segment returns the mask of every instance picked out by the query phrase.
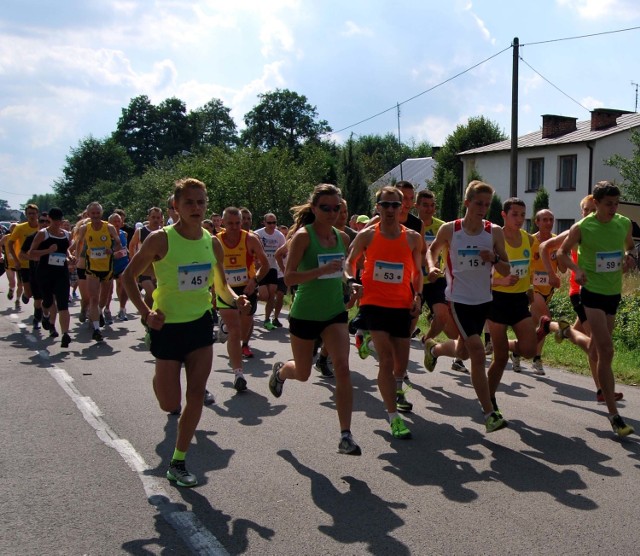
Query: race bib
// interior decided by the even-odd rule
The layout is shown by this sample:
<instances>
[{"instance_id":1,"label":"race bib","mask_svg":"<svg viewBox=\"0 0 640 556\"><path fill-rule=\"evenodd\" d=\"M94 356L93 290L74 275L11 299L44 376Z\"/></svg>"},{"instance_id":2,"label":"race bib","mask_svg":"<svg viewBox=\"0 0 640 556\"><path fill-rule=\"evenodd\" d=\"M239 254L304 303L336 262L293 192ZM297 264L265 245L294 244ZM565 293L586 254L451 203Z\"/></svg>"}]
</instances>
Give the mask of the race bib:
<instances>
[{"instance_id":1,"label":"race bib","mask_svg":"<svg viewBox=\"0 0 640 556\"><path fill-rule=\"evenodd\" d=\"M318 266L321 267L335 260L344 261L344 254L340 253L326 253L322 254L318 254ZM343 266L339 270L330 274L319 276L319 279L323 279L342 278L343 270Z\"/></svg>"},{"instance_id":2,"label":"race bib","mask_svg":"<svg viewBox=\"0 0 640 556\"><path fill-rule=\"evenodd\" d=\"M622 251L612 251L608 252L596 252L596 272L615 272L620 270L622 266Z\"/></svg>"},{"instance_id":3,"label":"race bib","mask_svg":"<svg viewBox=\"0 0 640 556\"><path fill-rule=\"evenodd\" d=\"M225 269L225 274L228 284L232 287L237 287L246 285L248 281L248 271L246 267L235 269Z\"/></svg>"},{"instance_id":4,"label":"race bib","mask_svg":"<svg viewBox=\"0 0 640 556\"><path fill-rule=\"evenodd\" d=\"M534 271L533 282L533 286L549 286L549 276L547 272L539 271Z\"/></svg>"},{"instance_id":5,"label":"race bib","mask_svg":"<svg viewBox=\"0 0 640 556\"><path fill-rule=\"evenodd\" d=\"M179 291L191 291L203 288L208 286L208 280L212 267L211 263L205 263L201 264L193 264L181 266L178 267L178 287Z\"/></svg>"},{"instance_id":6,"label":"race bib","mask_svg":"<svg viewBox=\"0 0 640 556\"><path fill-rule=\"evenodd\" d=\"M63 253L50 253L48 259L48 264L51 266L61 267L65 265L66 259L66 255Z\"/></svg>"},{"instance_id":7,"label":"race bib","mask_svg":"<svg viewBox=\"0 0 640 556\"><path fill-rule=\"evenodd\" d=\"M466 249L458 249L457 254L457 262L458 260L457 269L459 271L474 271L484 269L485 264L480 255L480 249L474 248L468 248Z\"/></svg>"},{"instance_id":8,"label":"race bib","mask_svg":"<svg viewBox=\"0 0 640 556\"><path fill-rule=\"evenodd\" d=\"M100 247L98 248L91 248L90 251L90 258L93 259L103 259L107 258L107 256L106 247Z\"/></svg>"},{"instance_id":9,"label":"race bib","mask_svg":"<svg viewBox=\"0 0 640 556\"><path fill-rule=\"evenodd\" d=\"M373 276L374 281L393 284L397 284L403 282L404 267L404 263L397 263L382 261L375 261Z\"/></svg>"},{"instance_id":10,"label":"race bib","mask_svg":"<svg viewBox=\"0 0 640 556\"><path fill-rule=\"evenodd\" d=\"M514 260L510 261L510 274L516 276L520 279L527 277L529 274L529 259L523 259L521 260Z\"/></svg>"}]
</instances>

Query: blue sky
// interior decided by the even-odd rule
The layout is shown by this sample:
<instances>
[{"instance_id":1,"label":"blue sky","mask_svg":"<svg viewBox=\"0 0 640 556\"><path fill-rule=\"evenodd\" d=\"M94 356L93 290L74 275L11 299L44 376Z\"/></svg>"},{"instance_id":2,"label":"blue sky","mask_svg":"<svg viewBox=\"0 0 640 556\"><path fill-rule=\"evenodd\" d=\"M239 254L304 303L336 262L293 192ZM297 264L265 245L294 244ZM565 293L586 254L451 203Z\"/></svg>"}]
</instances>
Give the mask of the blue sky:
<instances>
[{"instance_id":1,"label":"blue sky","mask_svg":"<svg viewBox=\"0 0 640 556\"><path fill-rule=\"evenodd\" d=\"M245 115L257 102L257 94L282 87L304 94L335 130L340 130L414 96L507 48L504 52L466 74L401 106L401 139L426 140L436 145L471 116L483 115L498 123L505 133L510 133L512 50L508 48L516 36L520 38L522 59L574 100L569 99L524 64L520 64L519 135L540 129L541 114L560 114L588 120L588 108L601 107L635 110L635 89L630 82L640 82L637 54L640 49L640 30L535 45L530 43L640 26L640 3L635 0L347 0L117 0L3 0L0 16L0 195L15 209L33 193L47 193L62 171L67 154L86 136L105 137L114 130L121 111L132 98L145 93L155 104L173 95L183 100L190 111L217 97L229 107L240 129ZM335 141L343 142L351 132L359 134L398 132L395 110L334 135Z\"/></svg>"}]
</instances>

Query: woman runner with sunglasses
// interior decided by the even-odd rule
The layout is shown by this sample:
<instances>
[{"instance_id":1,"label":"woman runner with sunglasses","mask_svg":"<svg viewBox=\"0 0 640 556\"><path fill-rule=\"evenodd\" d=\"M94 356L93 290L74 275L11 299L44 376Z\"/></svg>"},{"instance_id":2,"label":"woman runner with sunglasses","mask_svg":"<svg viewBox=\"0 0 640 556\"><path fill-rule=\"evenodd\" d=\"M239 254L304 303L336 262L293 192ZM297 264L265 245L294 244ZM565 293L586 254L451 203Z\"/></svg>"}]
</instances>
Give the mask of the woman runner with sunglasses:
<instances>
[{"instance_id":1,"label":"woman runner with sunglasses","mask_svg":"<svg viewBox=\"0 0 640 556\"><path fill-rule=\"evenodd\" d=\"M361 451L350 433L353 397L349 366L349 334L347 324L347 313L343 297L343 268L346 251L349 241L347 234L334 227L341 209L341 190L327 183L316 186L308 202L292 209L294 216L294 224L290 233L291 238L284 277L287 286L298 285L289 318L290 338L293 360L274 363L269 385L270 390L275 397L281 397L285 379L294 379L303 382L309 379L313 362L315 340L320 337L324 343L333 362L336 381L335 397L341 434L338 450L341 454L360 455ZM347 308L354 303L353 290Z\"/></svg>"}]
</instances>

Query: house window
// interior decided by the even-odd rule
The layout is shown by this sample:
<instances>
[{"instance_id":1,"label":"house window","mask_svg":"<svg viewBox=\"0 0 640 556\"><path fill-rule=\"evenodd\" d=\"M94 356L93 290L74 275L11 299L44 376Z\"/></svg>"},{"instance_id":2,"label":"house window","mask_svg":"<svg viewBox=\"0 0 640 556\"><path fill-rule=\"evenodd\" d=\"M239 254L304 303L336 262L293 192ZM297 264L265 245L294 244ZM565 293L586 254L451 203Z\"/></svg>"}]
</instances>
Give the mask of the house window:
<instances>
[{"instance_id":1,"label":"house window","mask_svg":"<svg viewBox=\"0 0 640 556\"><path fill-rule=\"evenodd\" d=\"M570 155L568 156L559 156L559 163L558 190L563 191L576 191L577 161L577 155Z\"/></svg>"},{"instance_id":2,"label":"house window","mask_svg":"<svg viewBox=\"0 0 640 556\"><path fill-rule=\"evenodd\" d=\"M567 230L573 225L575 221L572 219L556 219L556 233L559 234Z\"/></svg>"},{"instance_id":3,"label":"house window","mask_svg":"<svg viewBox=\"0 0 640 556\"><path fill-rule=\"evenodd\" d=\"M544 169L544 158L533 158L527 160L527 191L537 191L543 187Z\"/></svg>"}]
</instances>

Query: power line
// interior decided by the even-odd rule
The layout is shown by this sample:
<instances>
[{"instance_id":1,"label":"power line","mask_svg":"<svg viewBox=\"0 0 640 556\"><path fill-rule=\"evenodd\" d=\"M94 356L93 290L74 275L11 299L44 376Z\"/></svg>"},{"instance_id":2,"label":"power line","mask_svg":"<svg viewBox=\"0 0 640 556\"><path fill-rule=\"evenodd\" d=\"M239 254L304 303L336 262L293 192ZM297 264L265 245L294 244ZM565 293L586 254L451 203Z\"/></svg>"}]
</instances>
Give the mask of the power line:
<instances>
[{"instance_id":1,"label":"power line","mask_svg":"<svg viewBox=\"0 0 640 556\"><path fill-rule=\"evenodd\" d=\"M380 112L355 123L335 131L324 134L325 135L337 134L371 120L390 111L398 109L398 107L411 101L427 93L432 91L441 86L463 75L503 53L507 50L511 48L511 44L509 46L487 58L460 72L452 76L428 89L421 92Z\"/></svg>"},{"instance_id":2,"label":"power line","mask_svg":"<svg viewBox=\"0 0 640 556\"><path fill-rule=\"evenodd\" d=\"M602 32L583 35L553 39L542 41L532 42L519 45L522 47L527 46L545 44L555 42L580 39L610 34L620 33L640 29L640 26L636 26L636 27Z\"/></svg>"},{"instance_id":3,"label":"power line","mask_svg":"<svg viewBox=\"0 0 640 556\"><path fill-rule=\"evenodd\" d=\"M25 197L30 197L33 195L27 194L21 194L13 192L2 190L0 190L0 193L9 194L9 195Z\"/></svg>"},{"instance_id":4,"label":"power line","mask_svg":"<svg viewBox=\"0 0 640 556\"><path fill-rule=\"evenodd\" d=\"M535 69L526 61L519 55L519 59L531 69L535 73L543 79L562 94L577 104L582 108L588 112L590 112L590 110L566 93L544 76Z\"/></svg>"}]
</instances>

